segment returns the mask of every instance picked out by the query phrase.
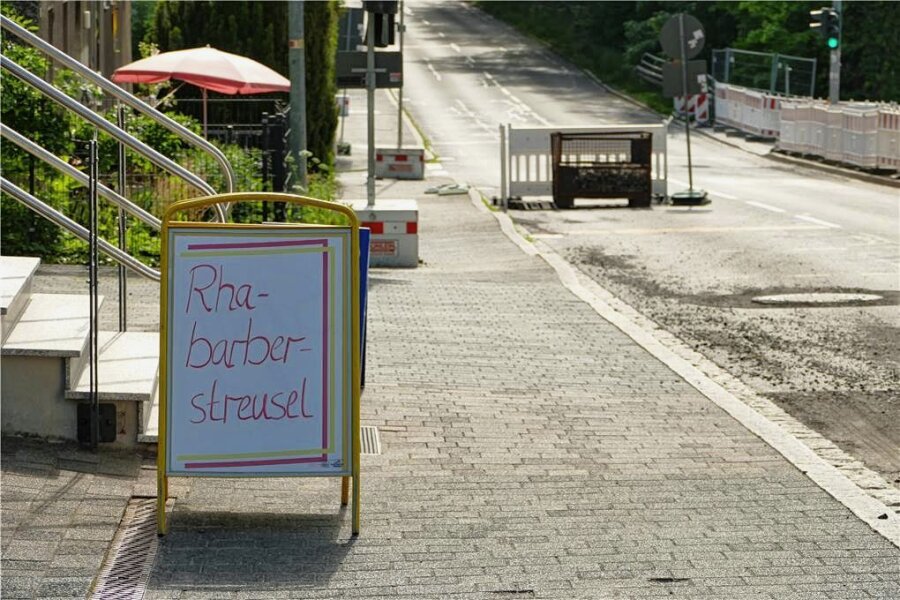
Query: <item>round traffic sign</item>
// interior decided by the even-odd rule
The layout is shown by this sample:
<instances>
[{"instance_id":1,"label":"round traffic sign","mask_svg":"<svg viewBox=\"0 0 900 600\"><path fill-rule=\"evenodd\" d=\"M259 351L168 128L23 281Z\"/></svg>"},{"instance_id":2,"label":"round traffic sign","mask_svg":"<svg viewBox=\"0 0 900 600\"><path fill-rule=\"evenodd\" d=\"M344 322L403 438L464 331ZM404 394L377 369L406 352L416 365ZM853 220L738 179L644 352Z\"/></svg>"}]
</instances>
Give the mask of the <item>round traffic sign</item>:
<instances>
[{"instance_id":1,"label":"round traffic sign","mask_svg":"<svg viewBox=\"0 0 900 600\"><path fill-rule=\"evenodd\" d=\"M705 41L705 35L702 24L690 14L680 13L669 18L661 29L659 40L663 50L670 57L677 60L682 59L682 47L685 60L696 57L703 49ZM683 18L683 27L681 23Z\"/></svg>"}]
</instances>

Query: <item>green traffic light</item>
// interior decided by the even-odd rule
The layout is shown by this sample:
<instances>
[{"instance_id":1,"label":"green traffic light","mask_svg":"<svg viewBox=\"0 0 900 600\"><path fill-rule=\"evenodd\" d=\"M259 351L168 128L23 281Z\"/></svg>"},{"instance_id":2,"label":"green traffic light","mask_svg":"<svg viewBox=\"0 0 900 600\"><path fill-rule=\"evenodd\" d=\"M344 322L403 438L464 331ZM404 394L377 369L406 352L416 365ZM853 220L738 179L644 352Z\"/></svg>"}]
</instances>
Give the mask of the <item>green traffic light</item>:
<instances>
[{"instance_id":1,"label":"green traffic light","mask_svg":"<svg viewBox=\"0 0 900 600\"><path fill-rule=\"evenodd\" d=\"M834 37L831 37L827 39L827 46L831 49L837 49L839 45L839 39Z\"/></svg>"}]
</instances>

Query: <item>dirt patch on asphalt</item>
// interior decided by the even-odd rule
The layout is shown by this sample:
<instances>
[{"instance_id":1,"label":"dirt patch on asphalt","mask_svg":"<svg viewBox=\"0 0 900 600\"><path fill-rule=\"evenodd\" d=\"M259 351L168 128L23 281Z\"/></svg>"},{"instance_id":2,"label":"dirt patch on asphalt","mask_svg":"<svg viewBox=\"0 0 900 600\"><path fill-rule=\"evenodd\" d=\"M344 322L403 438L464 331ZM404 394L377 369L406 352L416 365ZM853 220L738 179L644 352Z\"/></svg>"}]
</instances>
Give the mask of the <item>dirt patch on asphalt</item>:
<instances>
[{"instance_id":1,"label":"dirt patch on asphalt","mask_svg":"<svg viewBox=\"0 0 900 600\"><path fill-rule=\"evenodd\" d=\"M607 255L595 247L570 248L565 257L606 289L770 400L812 429L824 436L900 488L900 391L900 353L897 348L900 332L891 313L899 295L895 292L854 291L884 294L885 302L822 306L767 306L751 302L754 296L771 290L744 290L736 294L685 295L675 280L656 280L627 256ZM806 288L785 290L779 292L811 291Z\"/></svg>"}]
</instances>

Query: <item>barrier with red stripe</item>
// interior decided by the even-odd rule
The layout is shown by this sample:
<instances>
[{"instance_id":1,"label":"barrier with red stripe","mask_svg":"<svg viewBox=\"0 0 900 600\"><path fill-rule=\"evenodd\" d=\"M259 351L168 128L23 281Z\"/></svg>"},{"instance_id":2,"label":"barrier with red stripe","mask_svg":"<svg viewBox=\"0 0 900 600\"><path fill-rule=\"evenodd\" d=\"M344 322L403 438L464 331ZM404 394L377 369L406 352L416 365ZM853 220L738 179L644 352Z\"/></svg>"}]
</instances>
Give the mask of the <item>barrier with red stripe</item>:
<instances>
[{"instance_id":1,"label":"barrier with red stripe","mask_svg":"<svg viewBox=\"0 0 900 600\"><path fill-rule=\"evenodd\" d=\"M709 104L709 95L704 93L704 94L693 95L688 97L688 101L687 112L694 118L694 122L698 124L704 124L708 123L710 119ZM674 97L673 102L676 113L683 116L685 114L684 97Z\"/></svg>"},{"instance_id":2,"label":"barrier with red stripe","mask_svg":"<svg viewBox=\"0 0 900 600\"><path fill-rule=\"evenodd\" d=\"M371 233L370 246L370 264L375 267L416 267L418 263L418 208L415 200L388 199L377 199L375 207L370 207L362 200L353 202L353 207L361 221L361 226L369 229Z\"/></svg>"},{"instance_id":3,"label":"barrier with red stripe","mask_svg":"<svg viewBox=\"0 0 900 600\"><path fill-rule=\"evenodd\" d=\"M376 148L375 176L381 178L406 179L420 180L424 178L424 149L394 149Z\"/></svg>"}]
</instances>

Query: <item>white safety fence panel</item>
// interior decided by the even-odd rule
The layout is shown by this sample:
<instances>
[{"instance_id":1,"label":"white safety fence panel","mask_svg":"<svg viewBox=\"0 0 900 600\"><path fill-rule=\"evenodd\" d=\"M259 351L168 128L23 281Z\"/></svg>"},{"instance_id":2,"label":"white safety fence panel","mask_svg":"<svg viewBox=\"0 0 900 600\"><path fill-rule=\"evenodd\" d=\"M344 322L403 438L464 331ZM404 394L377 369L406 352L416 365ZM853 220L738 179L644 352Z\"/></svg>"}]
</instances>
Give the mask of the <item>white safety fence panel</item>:
<instances>
[{"instance_id":1,"label":"white safety fence panel","mask_svg":"<svg viewBox=\"0 0 900 600\"><path fill-rule=\"evenodd\" d=\"M892 110L879 110L877 140L877 156L876 160L878 168L900 170L900 109Z\"/></svg>"},{"instance_id":2,"label":"white safety fence panel","mask_svg":"<svg viewBox=\"0 0 900 600\"><path fill-rule=\"evenodd\" d=\"M519 197L551 196L553 169L551 147L551 133L647 132L652 133L652 194L667 197L667 173L666 126L661 123L641 125L617 125L586 127L537 127L529 128L501 127L501 154L501 194L504 198ZM594 157L601 162L605 160L615 161L620 159L619 155Z\"/></svg>"},{"instance_id":3,"label":"white safety fence panel","mask_svg":"<svg viewBox=\"0 0 900 600\"><path fill-rule=\"evenodd\" d=\"M835 106L813 101L799 102L783 100L781 110L779 148L788 151L819 156L830 160L864 168L874 168L894 170L900 169L900 110L894 107L868 103L844 103Z\"/></svg>"}]
</instances>

